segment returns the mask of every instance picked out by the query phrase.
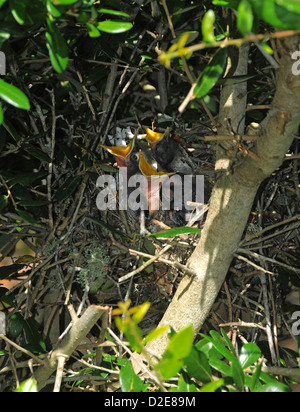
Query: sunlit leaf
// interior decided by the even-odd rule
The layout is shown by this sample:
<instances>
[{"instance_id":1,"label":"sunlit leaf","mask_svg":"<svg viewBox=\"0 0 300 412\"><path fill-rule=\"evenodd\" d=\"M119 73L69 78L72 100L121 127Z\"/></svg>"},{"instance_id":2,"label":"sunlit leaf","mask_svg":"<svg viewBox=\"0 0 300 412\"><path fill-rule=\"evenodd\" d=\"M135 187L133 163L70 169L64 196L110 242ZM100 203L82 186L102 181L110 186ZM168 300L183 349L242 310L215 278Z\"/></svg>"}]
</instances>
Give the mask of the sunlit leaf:
<instances>
[{"instance_id":1,"label":"sunlit leaf","mask_svg":"<svg viewBox=\"0 0 300 412\"><path fill-rule=\"evenodd\" d=\"M20 25L24 25L25 21L26 13L26 9L27 3L26 1L14 0L9 0L9 3L12 14L15 19Z\"/></svg>"},{"instance_id":2,"label":"sunlit leaf","mask_svg":"<svg viewBox=\"0 0 300 412\"><path fill-rule=\"evenodd\" d=\"M69 5L74 4L79 1L77 0L53 0L53 3L57 5Z\"/></svg>"},{"instance_id":3,"label":"sunlit leaf","mask_svg":"<svg viewBox=\"0 0 300 412\"><path fill-rule=\"evenodd\" d=\"M87 26L88 33L91 38L96 38L100 36L100 32L99 31L94 25L90 23L86 23L86 28Z\"/></svg>"},{"instance_id":4,"label":"sunlit leaf","mask_svg":"<svg viewBox=\"0 0 300 412\"><path fill-rule=\"evenodd\" d=\"M196 86L194 90L194 96L198 98L202 98L208 94L216 84L219 79L223 73L226 65L227 57L227 49L221 48L214 57L211 62L207 65L202 74L198 80Z\"/></svg>"},{"instance_id":5,"label":"sunlit leaf","mask_svg":"<svg viewBox=\"0 0 300 412\"><path fill-rule=\"evenodd\" d=\"M148 235L149 237L160 238L167 238L179 236L184 235L194 234L201 233L201 229L196 228L184 227L179 227L177 228L169 229L161 231Z\"/></svg>"},{"instance_id":6,"label":"sunlit leaf","mask_svg":"<svg viewBox=\"0 0 300 412\"><path fill-rule=\"evenodd\" d=\"M193 327L190 325L187 326L174 335L170 340L167 346L166 353L171 355L177 359L183 359L187 357L190 353L192 349L193 341L194 340Z\"/></svg>"},{"instance_id":7,"label":"sunlit leaf","mask_svg":"<svg viewBox=\"0 0 300 412\"><path fill-rule=\"evenodd\" d=\"M213 0L212 4L222 7L226 7L237 10L238 6L240 2L240 0Z\"/></svg>"},{"instance_id":8,"label":"sunlit leaf","mask_svg":"<svg viewBox=\"0 0 300 412\"><path fill-rule=\"evenodd\" d=\"M241 33L245 35L250 33L251 32L252 32L254 20L254 17L251 5L248 0L242 0L238 8L238 17L237 22L238 28Z\"/></svg>"},{"instance_id":9,"label":"sunlit leaf","mask_svg":"<svg viewBox=\"0 0 300 412\"><path fill-rule=\"evenodd\" d=\"M126 364L121 369L119 376L120 383L122 392L143 392L147 390L148 385L143 382L135 373L131 364L128 360L126 360Z\"/></svg>"},{"instance_id":10,"label":"sunlit leaf","mask_svg":"<svg viewBox=\"0 0 300 412\"><path fill-rule=\"evenodd\" d=\"M209 43L213 42L215 41L214 28L215 21L216 19L215 14L213 10L208 10L206 14L204 16L202 20L202 29L203 41Z\"/></svg>"},{"instance_id":11,"label":"sunlit leaf","mask_svg":"<svg viewBox=\"0 0 300 412\"><path fill-rule=\"evenodd\" d=\"M61 33L54 22L49 18L47 20L47 25L48 29L45 35L47 42L47 47L49 51L49 54L53 68L59 73L62 73L67 68L68 62L68 51L66 43Z\"/></svg>"},{"instance_id":12,"label":"sunlit leaf","mask_svg":"<svg viewBox=\"0 0 300 412\"><path fill-rule=\"evenodd\" d=\"M259 347L255 344L250 342L244 345L243 346L239 357L239 361L243 369L245 369L257 362L261 356L261 351Z\"/></svg>"},{"instance_id":13,"label":"sunlit leaf","mask_svg":"<svg viewBox=\"0 0 300 412\"><path fill-rule=\"evenodd\" d=\"M102 8L100 9L99 10L100 14L101 13L113 15L117 16L126 17L130 17L129 14L128 14L124 12L110 9Z\"/></svg>"},{"instance_id":14,"label":"sunlit leaf","mask_svg":"<svg viewBox=\"0 0 300 412\"><path fill-rule=\"evenodd\" d=\"M207 358L204 353L199 351L193 347L190 354L184 360L185 367L189 376L198 380L205 383L210 381L212 374L210 366Z\"/></svg>"},{"instance_id":15,"label":"sunlit leaf","mask_svg":"<svg viewBox=\"0 0 300 412\"><path fill-rule=\"evenodd\" d=\"M133 24L130 22L119 21L111 20L106 20L96 24L97 29L104 32L113 34L117 34L125 32L129 30L133 27Z\"/></svg>"},{"instance_id":16,"label":"sunlit leaf","mask_svg":"<svg viewBox=\"0 0 300 412\"><path fill-rule=\"evenodd\" d=\"M13 392L18 393L36 393L38 392L38 388L37 383L34 378L29 378L21 383L19 387Z\"/></svg>"},{"instance_id":17,"label":"sunlit leaf","mask_svg":"<svg viewBox=\"0 0 300 412\"><path fill-rule=\"evenodd\" d=\"M30 109L30 103L28 98L27 97L21 90L10 84L1 79L0 80L0 97L8 103L18 108L28 110ZM2 120L3 122L3 117Z\"/></svg>"},{"instance_id":18,"label":"sunlit leaf","mask_svg":"<svg viewBox=\"0 0 300 412\"><path fill-rule=\"evenodd\" d=\"M295 5L296 2L281 2L277 0L249 0L254 10L258 17L273 26L277 28L290 30L295 29L299 29L299 11L298 6ZM292 4L295 7L291 7ZM297 12L294 11L297 10Z\"/></svg>"},{"instance_id":19,"label":"sunlit leaf","mask_svg":"<svg viewBox=\"0 0 300 412\"><path fill-rule=\"evenodd\" d=\"M164 334L169 331L169 326L163 326L165 327L157 328L156 328L147 334L148 335L144 338L143 342L145 345L153 340L154 340L163 334Z\"/></svg>"}]
</instances>

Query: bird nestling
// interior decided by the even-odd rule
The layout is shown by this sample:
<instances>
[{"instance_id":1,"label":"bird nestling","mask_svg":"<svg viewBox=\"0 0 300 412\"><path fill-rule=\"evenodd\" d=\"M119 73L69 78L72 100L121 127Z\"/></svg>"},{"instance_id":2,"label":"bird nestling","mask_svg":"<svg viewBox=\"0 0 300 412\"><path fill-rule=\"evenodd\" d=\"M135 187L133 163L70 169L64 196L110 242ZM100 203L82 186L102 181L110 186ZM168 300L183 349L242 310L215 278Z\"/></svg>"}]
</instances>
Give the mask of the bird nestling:
<instances>
[{"instance_id":1,"label":"bird nestling","mask_svg":"<svg viewBox=\"0 0 300 412\"><path fill-rule=\"evenodd\" d=\"M192 175L193 171L191 167L187 164L184 157L181 152L178 143L174 139L170 132L169 128L166 129L165 133L158 133L146 127L146 138L152 150L153 156L156 161L158 165L158 169L163 171L170 172L174 172L183 175Z\"/></svg>"},{"instance_id":2,"label":"bird nestling","mask_svg":"<svg viewBox=\"0 0 300 412\"><path fill-rule=\"evenodd\" d=\"M127 185L130 187L129 181L133 176L140 175L144 176L146 180L145 184L141 184L138 191L139 195L146 199L150 216L152 216L156 210L158 210L160 206L160 189L165 177L175 174L162 171L157 171L146 159L136 140L136 134L127 147L117 146L109 146L102 145L100 146L113 155L119 168L126 168Z\"/></svg>"}]
</instances>

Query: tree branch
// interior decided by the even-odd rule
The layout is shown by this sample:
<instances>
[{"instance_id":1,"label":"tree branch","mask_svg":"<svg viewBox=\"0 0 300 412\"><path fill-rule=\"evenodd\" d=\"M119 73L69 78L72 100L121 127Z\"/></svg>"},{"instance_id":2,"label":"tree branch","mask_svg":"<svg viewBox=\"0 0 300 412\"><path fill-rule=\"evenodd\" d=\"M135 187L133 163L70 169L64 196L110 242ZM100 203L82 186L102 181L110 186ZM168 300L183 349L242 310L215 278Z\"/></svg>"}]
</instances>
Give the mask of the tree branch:
<instances>
[{"instance_id":1,"label":"tree branch","mask_svg":"<svg viewBox=\"0 0 300 412\"><path fill-rule=\"evenodd\" d=\"M292 72L293 61L290 56L296 50L300 40L299 36L278 41L278 49L281 56L276 82L277 86L276 94L267 118L263 135L257 140L255 152L259 160L255 160L249 156L245 158L229 173L222 173L221 178L217 181L212 194L209 213L199 242L189 262L189 267L197 272L197 277L185 276L181 282L176 293L159 326L170 325L177 331L189 324L193 325L195 334L199 331L208 315L224 281L232 260L234 253L237 249L249 217L253 202L260 184L281 165L298 129L300 122L300 76L294 76ZM163 335L150 343L147 347L158 356L162 355L168 342L167 336Z\"/></svg>"},{"instance_id":2,"label":"tree branch","mask_svg":"<svg viewBox=\"0 0 300 412\"><path fill-rule=\"evenodd\" d=\"M46 384L48 379L57 368L58 359L62 357L69 358L83 339L95 324L110 307L91 305L85 312L82 317L77 320L73 325L71 329L59 345L54 351L49 353L42 366L37 369L35 376L39 390L41 390Z\"/></svg>"}]
</instances>

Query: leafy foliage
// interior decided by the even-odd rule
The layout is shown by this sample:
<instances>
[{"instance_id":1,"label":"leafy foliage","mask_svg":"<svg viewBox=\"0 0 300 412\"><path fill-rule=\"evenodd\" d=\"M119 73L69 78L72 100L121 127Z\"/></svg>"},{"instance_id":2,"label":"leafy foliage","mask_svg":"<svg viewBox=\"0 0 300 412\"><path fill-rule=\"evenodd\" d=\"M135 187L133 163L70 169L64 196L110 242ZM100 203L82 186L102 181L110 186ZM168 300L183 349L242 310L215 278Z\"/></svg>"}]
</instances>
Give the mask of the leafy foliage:
<instances>
[{"instance_id":1,"label":"leafy foliage","mask_svg":"<svg viewBox=\"0 0 300 412\"><path fill-rule=\"evenodd\" d=\"M41 329L33 317L48 304L42 301L42 294L53 287L53 276L63 292L89 288L93 292L106 292L115 281L125 297L127 290L118 284L118 274L129 268L123 256L110 256L105 244L118 248L117 240L136 245L135 233L123 233L123 221L114 215L99 216L93 203L96 196L96 180L99 173L116 173L110 159L104 159L98 148L114 130L116 125L137 127L137 118L148 127L155 121L160 129L175 124L182 129L195 130L203 123L206 131L213 132L199 99L203 100L213 116L217 115L219 100L218 95L220 84L249 81L249 101L252 106L259 105L263 95L267 105L273 96L273 76L260 52L253 50L251 56L253 64L247 77L222 79L227 58L229 37L236 46L247 40L244 36L267 32L269 37L278 29L299 30L299 2L288 0L220 0L198 2L187 0L167 1L175 36L171 32L165 8L158 1L156 10L150 0L102 0L40 0L36 1L0 0L0 49L6 54L7 74L0 82L0 220L1 224L0 251L3 257L10 256L20 238L24 239L38 257L33 264L24 257L17 263L6 264L0 268L0 280L15 278L24 270L32 270L31 293L40 280L47 279L36 293L38 302L30 302L15 289L9 296L6 289L0 293L0 310L12 309L8 316L8 336L36 355L45 354L49 336L42 336ZM168 349L156 367L150 363L152 372L157 376L158 385L144 381L136 375L129 360L105 352L100 366L109 371L120 371L120 383L123 392L159 390L171 377L178 379L170 391L192 392L241 391L289 391L288 387L263 372L263 358L268 351L251 342L240 346L237 354L224 331L219 334L213 329L194 344L191 326L177 332L171 331ZM149 303L131 309L126 301L117 311L116 325L125 335L133 350L146 355L145 345L167 331L168 327L154 329L145 336L140 325L149 309ZM179 227L157 233L143 243L143 251L154 254L153 238L164 238L198 234L199 230ZM178 118L178 107L188 94L190 86L184 69L186 63L195 82L189 107ZM287 295L289 282L298 287L300 282L295 274L278 272L280 286ZM80 371L74 387L85 380L84 374L103 378L110 374L105 370L94 370L88 366ZM237 28L224 21L221 6L230 9L237 18ZM19 392L36 391L36 382L29 378L18 388ZM160 89L162 63L171 70L167 74L167 90ZM254 110L247 114L247 123L263 120L262 111ZM213 151L211 147L201 146L198 137L195 146L197 150ZM108 279L110 263L116 273L113 282ZM162 43L166 51L157 56L157 45ZM265 49L272 54L271 44L266 36ZM157 97L164 92L168 95L167 104ZM137 281L135 293L140 302L140 286ZM300 354L288 352L295 362ZM282 205L274 201L276 214ZM194 135L188 133L185 140L189 143ZM25 356L17 349L13 356ZM8 355L5 349L0 354L2 359ZM156 275L148 281L153 286ZM56 307L61 310L61 300L61 296ZM88 353L89 360L97 355Z\"/></svg>"},{"instance_id":2,"label":"leafy foliage","mask_svg":"<svg viewBox=\"0 0 300 412\"><path fill-rule=\"evenodd\" d=\"M178 385L169 391L174 392L291 392L291 388L262 372L262 351L255 343L247 343L242 346L238 355L223 329L221 335L212 329L209 335L200 334L201 338L195 345L193 329L190 325L178 332L170 333L170 340L166 350L160 361L152 366L152 370L156 373L161 384L173 378L178 377ZM137 324L141 321L150 305L145 304L138 308L129 309L130 301L124 304L120 304L120 309L113 313L118 314L122 313L126 316L124 321L118 318L117 325L127 338L134 350L141 352L150 359L142 341L142 333ZM126 365L122 368L120 376L121 387L123 392L139 392L152 391L134 372L130 363L126 361ZM215 372L219 373L223 377L215 381ZM161 330L153 334L153 338L165 331ZM147 343L150 340L146 338Z\"/></svg>"}]
</instances>

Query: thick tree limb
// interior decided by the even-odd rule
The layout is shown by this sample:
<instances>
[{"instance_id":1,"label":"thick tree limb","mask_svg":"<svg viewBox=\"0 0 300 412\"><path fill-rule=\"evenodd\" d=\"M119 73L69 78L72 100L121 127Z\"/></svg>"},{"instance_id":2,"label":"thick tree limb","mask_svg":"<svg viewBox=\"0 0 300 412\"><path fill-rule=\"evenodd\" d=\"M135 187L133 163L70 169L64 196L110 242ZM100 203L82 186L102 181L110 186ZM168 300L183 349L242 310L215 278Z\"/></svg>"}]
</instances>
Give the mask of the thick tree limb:
<instances>
[{"instance_id":1,"label":"thick tree limb","mask_svg":"<svg viewBox=\"0 0 300 412\"><path fill-rule=\"evenodd\" d=\"M264 125L265 129L262 136L257 140L255 152L258 156L257 161L248 156L229 173L223 173L221 178L217 181L212 194L210 209L200 241L191 258L189 264L190 268L198 272L196 277L185 276L181 282L176 293L159 326L170 325L177 331L189 324L193 325L195 333L199 332L215 300L224 281L235 251L238 247L240 241L249 217L253 202L260 184L281 165L298 129L300 122L300 76L294 76L292 72L292 66L294 62L291 58L292 53L296 50L300 41L300 36L278 41L278 51L281 55L280 68L277 73L276 85L277 89L270 111ZM149 344L148 348L159 356L163 353L169 339L164 335Z\"/></svg>"},{"instance_id":2,"label":"thick tree limb","mask_svg":"<svg viewBox=\"0 0 300 412\"><path fill-rule=\"evenodd\" d=\"M48 379L57 368L58 359L62 357L69 358L76 349L77 347L95 324L109 308L93 305L91 305L85 312L82 317L78 318L73 324L71 329L59 345L54 351L49 353L42 366L38 368L35 374L35 378L37 382L38 388L40 391L46 384Z\"/></svg>"}]
</instances>

